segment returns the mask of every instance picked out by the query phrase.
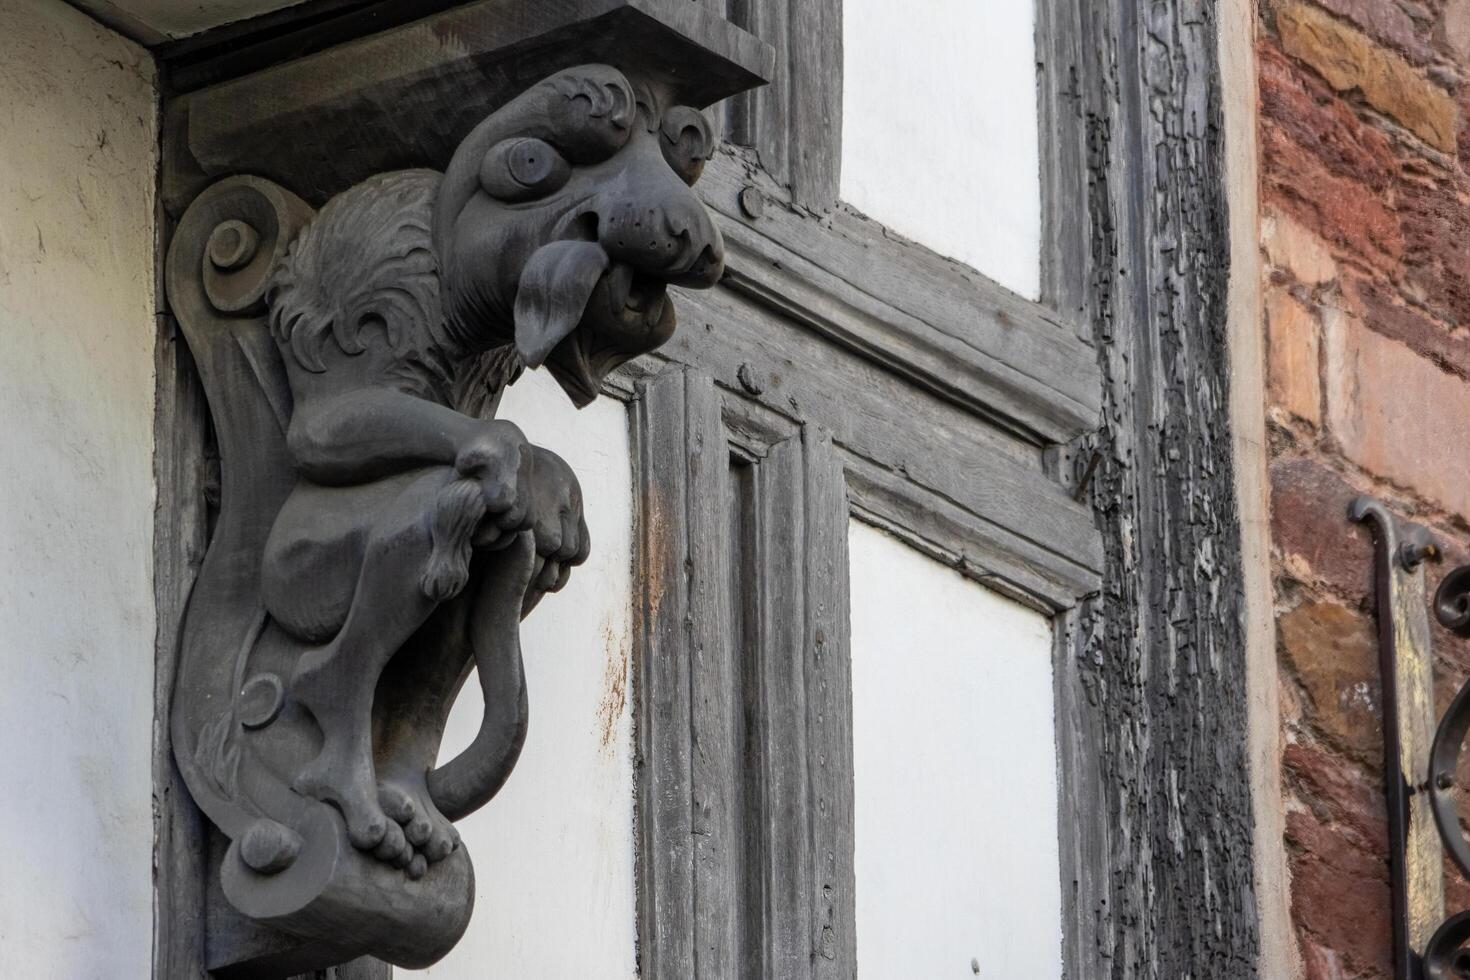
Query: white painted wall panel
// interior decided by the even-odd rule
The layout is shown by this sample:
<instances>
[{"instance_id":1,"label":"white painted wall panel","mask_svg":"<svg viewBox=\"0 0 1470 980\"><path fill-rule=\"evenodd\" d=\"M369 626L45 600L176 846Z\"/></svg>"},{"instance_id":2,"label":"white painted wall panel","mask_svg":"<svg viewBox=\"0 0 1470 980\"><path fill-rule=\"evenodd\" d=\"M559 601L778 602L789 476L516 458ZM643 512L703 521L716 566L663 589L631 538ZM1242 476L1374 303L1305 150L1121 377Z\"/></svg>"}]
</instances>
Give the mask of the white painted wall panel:
<instances>
[{"instance_id":1,"label":"white painted wall panel","mask_svg":"<svg viewBox=\"0 0 1470 980\"><path fill-rule=\"evenodd\" d=\"M0 745L5 753L0 822L0 973L8 977L63 978L146 977L150 974L152 903L151 743L155 627L152 586L155 99L153 68L149 56L58 0L0 1L0 445Z\"/></svg>"},{"instance_id":2,"label":"white painted wall panel","mask_svg":"<svg viewBox=\"0 0 1470 980\"><path fill-rule=\"evenodd\" d=\"M976 976L998 980L1044 980L1061 977L1061 910L1051 625L1047 619L964 578L884 533L854 522L850 530L856 817L856 898L859 976L874 979L972 980Z\"/></svg>"},{"instance_id":3,"label":"white painted wall panel","mask_svg":"<svg viewBox=\"0 0 1470 980\"><path fill-rule=\"evenodd\" d=\"M844 91L841 197L853 206L905 236L975 268L1015 292L1035 300L1040 292L1041 212L1034 0L928 0L918 5L887 0L844 0Z\"/></svg>"},{"instance_id":4,"label":"white painted wall panel","mask_svg":"<svg viewBox=\"0 0 1470 980\"><path fill-rule=\"evenodd\" d=\"M523 626L523 642L529 690L530 728L520 763L500 796L458 826L474 860L477 878L476 910L466 938L452 954L423 974L438 980L469 980L484 977L584 977L593 980L625 980L636 976L633 818L634 787L630 677L632 584L632 479L626 407L604 398L578 413L545 372L533 372L508 391L500 415L519 424L531 440L561 454L576 471L587 495L587 518L593 541L592 555L560 594L547 597ZM445 760L470 743L478 727L482 703L478 686L471 680L453 711L442 754Z\"/></svg>"}]
</instances>

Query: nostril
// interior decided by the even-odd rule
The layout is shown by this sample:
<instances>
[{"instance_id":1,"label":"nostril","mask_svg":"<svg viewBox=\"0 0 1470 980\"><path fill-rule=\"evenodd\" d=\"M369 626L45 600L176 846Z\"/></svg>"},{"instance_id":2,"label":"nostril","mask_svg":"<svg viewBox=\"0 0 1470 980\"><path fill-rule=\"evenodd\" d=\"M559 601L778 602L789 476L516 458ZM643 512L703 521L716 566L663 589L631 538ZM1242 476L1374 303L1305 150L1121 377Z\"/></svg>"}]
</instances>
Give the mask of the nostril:
<instances>
[{"instance_id":1,"label":"nostril","mask_svg":"<svg viewBox=\"0 0 1470 980\"><path fill-rule=\"evenodd\" d=\"M601 222L599 216L593 212L584 212L573 221L569 229L569 235L576 240L585 241L595 243L600 240Z\"/></svg>"},{"instance_id":2,"label":"nostril","mask_svg":"<svg viewBox=\"0 0 1470 980\"><path fill-rule=\"evenodd\" d=\"M674 239L685 240L690 237L692 229L692 223L687 215L680 209L671 209L665 213L663 223L666 230Z\"/></svg>"}]
</instances>

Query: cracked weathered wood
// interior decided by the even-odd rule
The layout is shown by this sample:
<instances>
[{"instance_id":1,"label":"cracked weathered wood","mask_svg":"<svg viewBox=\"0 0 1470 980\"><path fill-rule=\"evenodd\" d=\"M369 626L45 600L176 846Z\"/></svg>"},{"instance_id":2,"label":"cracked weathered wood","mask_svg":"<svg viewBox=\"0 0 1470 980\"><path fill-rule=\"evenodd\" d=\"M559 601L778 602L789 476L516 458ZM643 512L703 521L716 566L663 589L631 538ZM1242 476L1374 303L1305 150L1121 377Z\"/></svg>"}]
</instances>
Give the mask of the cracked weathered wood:
<instances>
[{"instance_id":1,"label":"cracked weathered wood","mask_svg":"<svg viewBox=\"0 0 1470 980\"><path fill-rule=\"evenodd\" d=\"M206 451L208 409L194 364L170 317L160 316L159 338L155 349L156 377L155 429L159 442L155 455L156 504L154 585L157 620L153 752L156 839L154 859L158 884L154 933L154 977L202 980L204 974L207 823L191 798L173 757L169 730L178 653L177 632L207 542Z\"/></svg>"},{"instance_id":2,"label":"cracked weathered wood","mask_svg":"<svg viewBox=\"0 0 1470 980\"><path fill-rule=\"evenodd\" d=\"M1104 381L1103 429L1078 459L1084 466L1094 447L1102 456L1089 493L1101 521L1106 560L1103 593L1081 610L1073 642L1060 663L1060 727L1064 790L1074 797L1067 811L1080 829L1076 846L1063 847L1068 976L1166 979L1256 976L1258 937L1252 877L1253 822L1247 749L1247 686L1240 542L1231 458L1226 337L1227 227L1214 0L1190 0L1170 5L1111 0L1082 8L1089 165L1092 171L1090 300Z\"/></svg>"}]
</instances>

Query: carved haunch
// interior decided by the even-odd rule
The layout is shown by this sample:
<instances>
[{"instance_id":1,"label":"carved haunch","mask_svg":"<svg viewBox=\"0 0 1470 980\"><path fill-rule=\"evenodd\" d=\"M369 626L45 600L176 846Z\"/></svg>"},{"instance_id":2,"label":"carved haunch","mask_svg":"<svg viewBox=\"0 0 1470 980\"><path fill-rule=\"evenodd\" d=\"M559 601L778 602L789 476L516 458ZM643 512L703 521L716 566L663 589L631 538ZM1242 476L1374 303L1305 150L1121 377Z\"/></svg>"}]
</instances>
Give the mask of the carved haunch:
<instances>
[{"instance_id":1,"label":"carved haunch","mask_svg":"<svg viewBox=\"0 0 1470 980\"><path fill-rule=\"evenodd\" d=\"M519 621L586 560L591 546L578 479L565 462L486 410L523 369L546 366L577 405L590 403L614 367L669 340L677 320L666 286L710 287L722 276L724 251L719 233L690 188L718 140L707 116L606 65L567 69L532 87L484 120L465 138L444 172L413 170L377 175L314 210L283 187L252 177L228 178L205 191L184 214L167 257L168 296L205 383L221 454L222 485L219 517L183 623L172 732L175 756L196 802L230 842L218 874L225 898L243 917L292 937L288 951L249 966L259 974L324 966L369 954L405 966L423 966L445 955L469 924L474 871L452 823L490 801L511 774L525 736L528 700L519 645ZM470 747L443 766L435 765L449 708L473 667L485 698L484 722Z\"/></svg>"}]
</instances>

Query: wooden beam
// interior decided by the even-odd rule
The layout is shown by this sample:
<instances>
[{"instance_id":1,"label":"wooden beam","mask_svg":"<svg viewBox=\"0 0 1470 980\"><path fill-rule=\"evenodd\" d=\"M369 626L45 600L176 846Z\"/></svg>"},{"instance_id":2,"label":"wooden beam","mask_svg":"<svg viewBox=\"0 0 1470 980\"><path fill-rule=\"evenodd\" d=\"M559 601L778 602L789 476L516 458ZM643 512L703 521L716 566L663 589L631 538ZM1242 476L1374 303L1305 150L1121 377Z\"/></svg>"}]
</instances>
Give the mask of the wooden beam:
<instances>
[{"instance_id":1,"label":"wooden beam","mask_svg":"<svg viewBox=\"0 0 1470 980\"><path fill-rule=\"evenodd\" d=\"M171 213L177 213L209 181L233 173L250 173L276 181L316 205L375 173L417 166L442 168L465 135L495 107L555 70L583 63L623 64L635 57L643 75L667 86L682 101L700 108L770 77L774 54L768 46L689 0L542 0L538 3L483 0L442 12L391 31L340 44L277 67L175 98L166 108L168 131L178 134L189 156L165 172L164 199Z\"/></svg>"},{"instance_id":2,"label":"wooden beam","mask_svg":"<svg viewBox=\"0 0 1470 980\"><path fill-rule=\"evenodd\" d=\"M1081 850L1064 841L1067 976L1175 980L1182 977L1256 978L1259 940L1253 877L1254 818L1251 797L1241 541L1233 472L1227 339L1228 223L1215 0L1142 5L1133 0L1080 3L1086 67L1082 82L1088 130L1090 261L1087 299L1102 366L1104 401L1100 434L1082 444L1078 465L1100 458L1090 486L1105 549L1104 591L1080 610L1073 644L1062 650L1060 716L1065 835L1078 834Z\"/></svg>"},{"instance_id":3,"label":"wooden beam","mask_svg":"<svg viewBox=\"0 0 1470 980\"><path fill-rule=\"evenodd\" d=\"M1095 350L1079 337L1076 325L955 262L893 236L875 222L841 209L821 219L798 207L769 177L747 167L739 156L728 152L710 164L698 189L719 218L729 252L727 284L776 311L1038 445L1064 443L1096 428L1100 406L1099 369ZM752 187L766 202L759 218L743 213L739 195Z\"/></svg>"}]
</instances>

